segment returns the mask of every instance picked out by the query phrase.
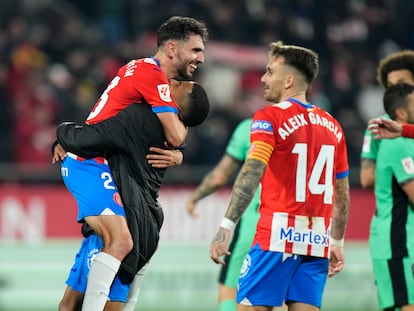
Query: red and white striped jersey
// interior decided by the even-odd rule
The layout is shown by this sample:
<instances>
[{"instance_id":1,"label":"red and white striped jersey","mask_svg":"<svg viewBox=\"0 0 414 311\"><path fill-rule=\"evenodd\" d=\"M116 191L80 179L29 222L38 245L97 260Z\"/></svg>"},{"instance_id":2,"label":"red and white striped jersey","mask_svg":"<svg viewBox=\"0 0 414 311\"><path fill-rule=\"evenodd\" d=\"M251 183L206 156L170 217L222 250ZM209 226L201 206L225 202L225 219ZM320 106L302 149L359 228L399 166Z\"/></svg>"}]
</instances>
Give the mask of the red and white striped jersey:
<instances>
[{"instance_id":1,"label":"red and white striped jersey","mask_svg":"<svg viewBox=\"0 0 414 311\"><path fill-rule=\"evenodd\" d=\"M261 204L259 210L261 215L257 227L254 243L259 243L262 248L266 250L321 257L328 257L329 235L334 198L335 180L348 176L348 165L347 152L344 134L340 124L327 112L310 104L304 104L294 99L267 106L255 113L251 129L251 141L272 146L273 150L262 180Z\"/></svg>"}]
</instances>

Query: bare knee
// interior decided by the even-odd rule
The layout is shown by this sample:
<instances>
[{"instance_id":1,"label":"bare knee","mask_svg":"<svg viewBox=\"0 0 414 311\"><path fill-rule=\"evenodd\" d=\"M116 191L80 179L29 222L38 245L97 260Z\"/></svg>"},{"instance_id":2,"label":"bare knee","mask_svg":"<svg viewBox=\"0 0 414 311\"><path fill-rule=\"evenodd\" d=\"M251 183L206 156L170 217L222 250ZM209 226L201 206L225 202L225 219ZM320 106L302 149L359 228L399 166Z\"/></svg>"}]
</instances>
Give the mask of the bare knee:
<instances>
[{"instance_id":1,"label":"bare knee","mask_svg":"<svg viewBox=\"0 0 414 311\"><path fill-rule=\"evenodd\" d=\"M122 261L128 254L133 248L133 241L131 235L128 231L121 235L115 236L110 236L106 242L104 238L104 248L101 250L103 251L110 254L115 257Z\"/></svg>"},{"instance_id":2,"label":"bare knee","mask_svg":"<svg viewBox=\"0 0 414 311\"><path fill-rule=\"evenodd\" d=\"M118 252L124 257L128 255L128 254L133 248L133 240L131 235L129 231L123 235L117 242L115 246L116 247Z\"/></svg>"},{"instance_id":3,"label":"bare knee","mask_svg":"<svg viewBox=\"0 0 414 311\"><path fill-rule=\"evenodd\" d=\"M132 237L127 224L125 217L119 216L90 216L85 218L85 219L102 239L103 241L104 247L102 251L111 255L122 261L126 256L133 248L133 242Z\"/></svg>"}]
</instances>

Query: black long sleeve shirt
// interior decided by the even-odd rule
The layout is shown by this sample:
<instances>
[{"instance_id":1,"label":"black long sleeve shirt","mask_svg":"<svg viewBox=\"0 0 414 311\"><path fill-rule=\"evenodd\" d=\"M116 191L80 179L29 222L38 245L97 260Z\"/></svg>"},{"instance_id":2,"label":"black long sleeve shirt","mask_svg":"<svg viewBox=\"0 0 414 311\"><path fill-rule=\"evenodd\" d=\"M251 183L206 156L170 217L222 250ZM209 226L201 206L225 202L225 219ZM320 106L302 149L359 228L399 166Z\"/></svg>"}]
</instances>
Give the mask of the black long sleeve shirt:
<instances>
[{"instance_id":1,"label":"black long sleeve shirt","mask_svg":"<svg viewBox=\"0 0 414 311\"><path fill-rule=\"evenodd\" d=\"M165 169L156 169L148 164L146 158L150 146L164 147L165 136L161 123L148 104L133 104L120 112L114 117L96 124L79 126L72 123L63 123L57 129L57 139L66 150L86 158L93 157L104 154L110 166L114 180L121 195L126 213L128 225L134 241L134 248L122 262L119 274L121 281L125 283L130 283L138 271L151 257L155 252L159 239L159 234L163 221L163 212L157 201L160 186L165 173Z\"/></svg>"}]
</instances>

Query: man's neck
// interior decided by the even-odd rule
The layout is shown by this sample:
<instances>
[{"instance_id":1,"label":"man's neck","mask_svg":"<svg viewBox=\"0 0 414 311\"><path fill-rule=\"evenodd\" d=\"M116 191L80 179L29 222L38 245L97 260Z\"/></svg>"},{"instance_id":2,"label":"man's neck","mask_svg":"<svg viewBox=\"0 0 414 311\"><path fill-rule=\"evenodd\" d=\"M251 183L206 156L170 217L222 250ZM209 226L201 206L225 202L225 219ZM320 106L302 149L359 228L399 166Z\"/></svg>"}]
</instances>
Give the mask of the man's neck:
<instances>
[{"instance_id":1,"label":"man's neck","mask_svg":"<svg viewBox=\"0 0 414 311\"><path fill-rule=\"evenodd\" d=\"M164 72L169 80L178 75L178 73L171 61L172 60L168 58L166 54L161 51L158 51L153 57L158 59L160 63L161 68Z\"/></svg>"},{"instance_id":2,"label":"man's neck","mask_svg":"<svg viewBox=\"0 0 414 311\"><path fill-rule=\"evenodd\" d=\"M305 104L308 103L307 96L306 98L306 93L302 92L287 92L281 96L280 102L285 101L286 101L290 98L292 98Z\"/></svg>"}]
</instances>

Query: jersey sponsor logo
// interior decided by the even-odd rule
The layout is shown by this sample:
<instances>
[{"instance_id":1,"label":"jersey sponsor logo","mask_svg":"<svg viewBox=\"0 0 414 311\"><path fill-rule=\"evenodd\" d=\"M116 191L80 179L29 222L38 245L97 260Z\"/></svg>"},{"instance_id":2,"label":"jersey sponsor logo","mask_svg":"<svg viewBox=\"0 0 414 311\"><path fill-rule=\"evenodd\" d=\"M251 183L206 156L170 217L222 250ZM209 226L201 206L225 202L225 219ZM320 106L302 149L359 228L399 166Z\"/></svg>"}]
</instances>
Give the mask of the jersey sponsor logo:
<instances>
[{"instance_id":1,"label":"jersey sponsor logo","mask_svg":"<svg viewBox=\"0 0 414 311\"><path fill-rule=\"evenodd\" d=\"M328 256L330 219L325 219L325 217L313 217L301 215L294 215L284 212L274 212L273 216L270 240L269 250L300 255L307 255L319 257L326 257Z\"/></svg>"},{"instance_id":2,"label":"jersey sponsor logo","mask_svg":"<svg viewBox=\"0 0 414 311\"><path fill-rule=\"evenodd\" d=\"M161 99L162 100L166 102L172 102L169 85L167 84L159 84L161 85L157 85L158 92Z\"/></svg>"},{"instance_id":3,"label":"jersey sponsor logo","mask_svg":"<svg viewBox=\"0 0 414 311\"><path fill-rule=\"evenodd\" d=\"M405 173L409 174L413 174L414 172L414 163L412 158L410 157L406 157L401 160L402 166L403 164L403 168L405 172Z\"/></svg>"},{"instance_id":4,"label":"jersey sponsor logo","mask_svg":"<svg viewBox=\"0 0 414 311\"><path fill-rule=\"evenodd\" d=\"M242 265L240 272L240 278L242 278L246 276L250 268L251 264L251 259L250 254L247 254L244 259Z\"/></svg>"},{"instance_id":5,"label":"jersey sponsor logo","mask_svg":"<svg viewBox=\"0 0 414 311\"><path fill-rule=\"evenodd\" d=\"M260 132L263 133L269 134L273 134L273 129L272 125L269 121L263 120L257 120L253 122L251 126L251 132L254 133Z\"/></svg>"},{"instance_id":6,"label":"jersey sponsor logo","mask_svg":"<svg viewBox=\"0 0 414 311\"><path fill-rule=\"evenodd\" d=\"M326 234L322 234L316 233L311 230L303 232L297 231L296 232L294 228L290 227L286 230L282 227L280 231L280 237L279 235L280 240L286 240L289 242L296 242L310 244L323 245L327 246L328 244L328 235Z\"/></svg>"}]
</instances>

